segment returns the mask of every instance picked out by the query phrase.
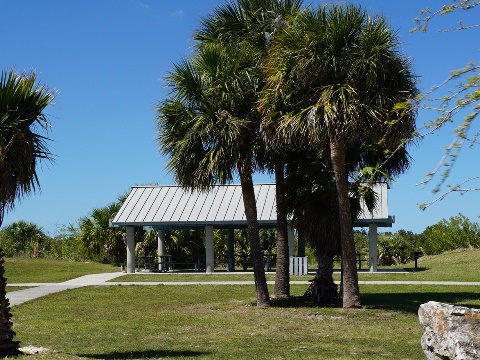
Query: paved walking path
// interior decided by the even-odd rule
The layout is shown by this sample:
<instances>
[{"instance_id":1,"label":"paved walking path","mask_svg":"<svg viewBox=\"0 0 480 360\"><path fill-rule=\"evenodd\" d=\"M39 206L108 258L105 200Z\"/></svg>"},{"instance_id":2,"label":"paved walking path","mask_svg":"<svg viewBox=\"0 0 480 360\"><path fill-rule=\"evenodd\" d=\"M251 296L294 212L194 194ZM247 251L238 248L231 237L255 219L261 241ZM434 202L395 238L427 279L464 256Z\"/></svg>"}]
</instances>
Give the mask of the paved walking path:
<instances>
[{"instance_id":1,"label":"paved walking path","mask_svg":"<svg viewBox=\"0 0 480 360\"><path fill-rule=\"evenodd\" d=\"M108 283L108 281L125 274L121 272L116 272L114 273L104 273L87 275L60 283L29 283L13 284L9 286L34 286L30 288L16 291L10 291L6 294L11 306L17 305L36 298L65 290L78 288L86 286L97 285L110 284L114 285L119 283Z\"/></svg>"},{"instance_id":2,"label":"paved walking path","mask_svg":"<svg viewBox=\"0 0 480 360\"><path fill-rule=\"evenodd\" d=\"M109 281L126 274L122 272L116 272L114 273L104 273L87 275L67 281L59 283L23 283L9 284L9 287L18 286L29 287L31 288L15 291L8 291L7 296L10 302L10 306L18 305L30 300L43 296L61 291L89 286L147 285L209 285L254 285L254 281L180 281L158 282L109 282ZM422 281L359 281L359 284L374 285L425 285L480 286L480 282L462 282ZM304 281L290 281L291 284L309 285L310 281L306 280ZM273 281L268 281L267 284L273 284Z\"/></svg>"}]
</instances>

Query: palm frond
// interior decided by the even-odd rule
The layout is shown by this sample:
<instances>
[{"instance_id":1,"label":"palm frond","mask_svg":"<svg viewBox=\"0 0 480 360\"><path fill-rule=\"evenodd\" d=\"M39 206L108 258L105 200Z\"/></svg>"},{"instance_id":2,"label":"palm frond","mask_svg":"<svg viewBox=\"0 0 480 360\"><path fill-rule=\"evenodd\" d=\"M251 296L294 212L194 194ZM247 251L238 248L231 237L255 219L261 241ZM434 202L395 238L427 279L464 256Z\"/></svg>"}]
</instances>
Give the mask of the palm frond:
<instances>
[{"instance_id":1,"label":"palm frond","mask_svg":"<svg viewBox=\"0 0 480 360\"><path fill-rule=\"evenodd\" d=\"M36 170L38 163L42 160L53 161L54 155L49 151L48 144L50 139L38 133L38 131L47 131L50 125L44 112L45 108L55 99L56 91L51 91L44 85L38 84L35 72L19 74L13 70L9 71L2 71L0 78L0 224L1 224L5 210L14 207L15 200L37 190L40 185Z\"/></svg>"}]
</instances>

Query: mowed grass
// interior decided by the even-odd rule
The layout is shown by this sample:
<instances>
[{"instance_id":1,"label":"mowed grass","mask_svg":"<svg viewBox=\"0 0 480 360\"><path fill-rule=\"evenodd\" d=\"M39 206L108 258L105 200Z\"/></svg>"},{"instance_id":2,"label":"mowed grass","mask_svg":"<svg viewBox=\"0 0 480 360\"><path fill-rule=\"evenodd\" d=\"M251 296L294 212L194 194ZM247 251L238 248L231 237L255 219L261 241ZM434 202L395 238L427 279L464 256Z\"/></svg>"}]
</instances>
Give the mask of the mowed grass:
<instances>
[{"instance_id":1,"label":"mowed grass","mask_svg":"<svg viewBox=\"0 0 480 360\"><path fill-rule=\"evenodd\" d=\"M254 306L255 294L253 286L237 285L204 285L176 286L158 285L154 286L128 286L92 287L66 291L13 307L15 330L23 346L30 345L49 348L53 351L43 355L25 356L19 359L162 359L167 358L228 359L424 359L419 340L423 332L417 317L418 304L433 300L480 307L480 289L472 287L410 286L361 286L364 308L359 310L345 310L339 307L316 307L298 300L274 302L271 308L258 308ZM304 286L294 285L291 294L302 295Z\"/></svg>"},{"instance_id":2,"label":"mowed grass","mask_svg":"<svg viewBox=\"0 0 480 360\"><path fill-rule=\"evenodd\" d=\"M14 257L12 258L5 258L4 269L5 267L5 275L8 283L38 283L61 282L85 275L90 274L120 271L119 268L116 266L94 262L80 262L39 258L30 258Z\"/></svg>"},{"instance_id":3,"label":"mowed grass","mask_svg":"<svg viewBox=\"0 0 480 360\"><path fill-rule=\"evenodd\" d=\"M359 272L359 281L370 281L451 281L480 282L480 249L464 249L435 256L427 256L423 257L418 260L418 268L415 272L413 262L399 266L379 267L380 272L374 274L366 272ZM194 273L149 273L145 274L139 273L129 275L125 275L112 280L114 282L142 282L201 281L254 281L253 274L237 273L206 274L202 272ZM305 281L310 280L314 277L314 273L307 276L291 276L291 281ZM386 270L404 270L407 272L399 273L381 273ZM267 281L275 281L275 274L267 273ZM340 273L338 271L334 275L334 280L340 280Z\"/></svg>"},{"instance_id":4,"label":"mowed grass","mask_svg":"<svg viewBox=\"0 0 480 360\"><path fill-rule=\"evenodd\" d=\"M274 301L270 308L256 308L255 303L255 289L253 285L199 285L177 286L170 285L134 286L113 285L83 288L61 292L12 307L14 327L22 346L34 346L51 349L46 353L21 356L21 360L50 359L54 360L93 359L330 359L425 359L419 343L423 330L418 321L417 311L420 305L431 300L471 307L480 308L480 286L402 285L360 285L363 310L346 310L338 306L317 307L301 299L307 285L291 285L291 292L295 297L288 301ZM404 274L407 280L420 275L425 279L444 279L451 272L458 274L454 281L467 281L478 278L479 251L453 252L424 259L429 266L422 265L422 272ZM169 277L178 281L192 280L253 279L253 275L206 274L137 274L122 276L120 280L145 277L147 281ZM374 279L384 280L388 274L374 274Z\"/></svg>"},{"instance_id":5,"label":"mowed grass","mask_svg":"<svg viewBox=\"0 0 480 360\"><path fill-rule=\"evenodd\" d=\"M389 267L391 269L404 269L408 271L407 275L403 273L394 274L379 274L359 273L359 280L400 280L423 281L453 281L476 282L480 282L480 249L460 249L455 251L433 256L426 256L418 259L417 264L418 268L415 272L414 262L405 265Z\"/></svg>"}]
</instances>

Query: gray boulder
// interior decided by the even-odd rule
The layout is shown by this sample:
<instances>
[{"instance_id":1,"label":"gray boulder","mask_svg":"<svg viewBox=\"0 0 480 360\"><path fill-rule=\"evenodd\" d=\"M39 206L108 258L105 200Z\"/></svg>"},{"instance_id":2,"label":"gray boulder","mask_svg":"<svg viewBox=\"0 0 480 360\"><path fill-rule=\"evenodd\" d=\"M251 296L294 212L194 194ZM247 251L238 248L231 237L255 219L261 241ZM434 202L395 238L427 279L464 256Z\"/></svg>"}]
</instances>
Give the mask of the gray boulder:
<instances>
[{"instance_id":1,"label":"gray boulder","mask_svg":"<svg viewBox=\"0 0 480 360\"><path fill-rule=\"evenodd\" d=\"M428 360L443 360L452 359L461 360L480 359L480 310L446 304L431 301L420 306L418 314L420 323L424 329L424 333L421 340L421 346Z\"/></svg>"}]
</instances>

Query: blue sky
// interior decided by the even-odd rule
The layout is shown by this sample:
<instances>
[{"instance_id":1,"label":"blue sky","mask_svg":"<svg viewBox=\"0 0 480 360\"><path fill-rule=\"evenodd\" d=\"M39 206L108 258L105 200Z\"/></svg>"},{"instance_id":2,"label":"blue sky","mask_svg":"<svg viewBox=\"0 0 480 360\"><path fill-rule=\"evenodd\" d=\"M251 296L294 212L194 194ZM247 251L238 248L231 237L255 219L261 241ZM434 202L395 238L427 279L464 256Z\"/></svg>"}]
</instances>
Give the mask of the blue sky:
<instances>
[{"instance_id":1,"label":"blue sky","mask_svg":"<svg viewBox=\"0 0 480 360\"><path fill-rule=\"evenodd\" d=\"M164 77L173 64L189 54L192 48L192 33L202 17L223 0L68 0L0 0L3 17L0 26L2 37L0 64L1 69L35 70L41 82L59 91L54 104L46 110L53 127L47 135L52 138L51 149L58 157L54 164L43 163L39 172L41 191L18 202L14 210L6 214L3 226L21 219L37 223L52 235L63 225L74 224L93 209L113 202L133 185L150 184L173 184L173 177L165 171L166 158L162 157L155 143L155 105L166 96ZM463 67L469 61L478 60L479 28L465 32L439 33L434 25L426 34L408 34L420 9L427 7L437 8L449 0L366 0L355 2L365 6L370 13L384 14L401 37L403 53L411 58L416 72L420 77L420 87L423 91L443 81L452 69ZM472 192L465 195L453 194L422 212L417 205L434 199L431 186L424 188L418 185L435 166L442 155L442 150L452 139L451 127L431 136L409 150L415 161L410 170L396 180L389 193L389 212L397 218L392 231L403 229L419 232L442 219L462 213L474 221L478 221L480 193ZM474 148L462 152L449 182L454 184L475 174L479 161ZM435 25L447 28L455 24L455 16L436 19ZM419 126L435 116L429 111L421 111L418 118ZM478 10L461 13L461 19L473 22ZM260 174L256 177L256 182L269 182L268 176ZM304 3L317 4L321 1L311 0Z\"/></svg>"}]
</instances>

